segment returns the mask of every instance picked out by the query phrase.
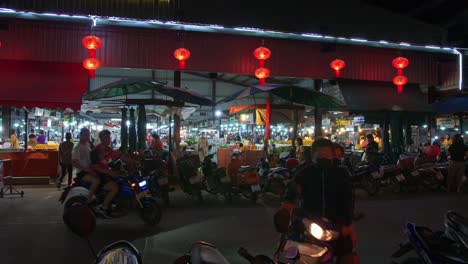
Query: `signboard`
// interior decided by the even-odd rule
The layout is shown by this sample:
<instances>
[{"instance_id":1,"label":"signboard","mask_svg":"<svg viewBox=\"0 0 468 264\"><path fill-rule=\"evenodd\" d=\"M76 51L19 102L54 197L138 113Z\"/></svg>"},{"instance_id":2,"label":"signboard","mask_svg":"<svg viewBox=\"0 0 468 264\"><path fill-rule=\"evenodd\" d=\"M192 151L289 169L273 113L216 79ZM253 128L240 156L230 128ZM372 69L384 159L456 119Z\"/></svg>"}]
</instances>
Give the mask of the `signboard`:
<instances>
[{"instance_id":1,"label":"signboard","mask_svg":"<svg viewBox=\"0 0 468 264\"><path fill-rule=\"evenodd\" d=\"M348 126L349 124L349 120L344 119L342 120L337 120L336 123L337 126Z\"/></svg>"},{"instance_id":2,"label":"signboard","mask_svg":"<svg viewBox=\"0 0 468 264\"><path fill-rule=\"evenodd\" d=\"M354 122L355 123L364 123L365 121L365 120L364 116L356 116L356 118L355 116L353 120Z\"/></svg>"},{"instance_id":3,"label":"signboard","mask_svg":"<svg viewBox=\"0 0 468 264\"><path fill-rule=\"evenodd\" d=\"M42 110L44 111L44 117L50 117L51 115L51 111L46 109Z\"/></svg>"},{"instance_id":4,"label":"signboard","mask_svg":"<svg viewBox=\"0 0 468 264\"><path fill-rule=\"evenodd\" d=\"M436 121L437 126L439 126L449 128L454 128L455 126L455 120L452 118L437 118Z\"/></svg>"},{"instance_id":5,"label":"signboard","mask_svg":"<svg viewBox=\"0 0 468 264\"><path fill-rule=\"evenodd\" d=\"M36 107L35 110L35 114L33 115L38 116L43 116L44 112L44 109L43 109Z\"/></svg>"},{"instance_id":6,"label":"signboard","mask_svg":"<svg viewBox=\"0 0 468 264\"><path fill-rule=\"evenodd\" d=\"M322 126L330 126L331 124L331 120L327 118L326 118L322 120Z\"/></svg>"}]
</instances>

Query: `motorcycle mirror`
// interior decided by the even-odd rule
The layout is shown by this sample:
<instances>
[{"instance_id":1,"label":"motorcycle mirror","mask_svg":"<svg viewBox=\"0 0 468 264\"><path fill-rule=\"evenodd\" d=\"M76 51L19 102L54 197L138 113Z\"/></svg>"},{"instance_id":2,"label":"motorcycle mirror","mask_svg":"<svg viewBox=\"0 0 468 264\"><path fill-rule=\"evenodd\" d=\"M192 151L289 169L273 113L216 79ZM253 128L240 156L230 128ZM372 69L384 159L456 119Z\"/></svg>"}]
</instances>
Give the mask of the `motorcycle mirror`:
<instances>
[{"instance_id":1,"label":"motorcycle mirror","mask_svg":"<svg viewBox=\"0 0 468 264\"><path fill-rule=\"evenodd\" d=\"M63 219L65 223L70 229L74 233L79 236L86 239L89 238L94 231L96 226L96 219L93 213L90 208L84 205L80 204L80 205L70 207L64 212Z\"/></svg>"}]
</instances>

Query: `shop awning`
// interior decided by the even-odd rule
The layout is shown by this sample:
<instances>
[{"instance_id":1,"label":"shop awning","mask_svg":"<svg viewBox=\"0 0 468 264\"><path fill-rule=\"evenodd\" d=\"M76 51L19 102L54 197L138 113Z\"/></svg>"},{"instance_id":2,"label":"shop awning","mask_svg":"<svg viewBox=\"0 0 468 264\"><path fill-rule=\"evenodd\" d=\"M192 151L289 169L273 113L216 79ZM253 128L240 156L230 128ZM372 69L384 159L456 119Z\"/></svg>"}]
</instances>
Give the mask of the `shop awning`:
<instances>
[{"instance_id":1,"label":"shop awning","mask_svg":"<svg viewBox=\"0 0 468 264\"><path fill-rule=\"evenodd\" d=\"M396 111L419 112L431 112L432 110L428 102L427 94L421 92L418 84L411 84L405 85L402 93L398 94L397 89L391 82L365 81L347 80L339 80L338 83L346 104L347 111Z\"/></svg>"},{"instance_id":2,"label":"shop awning","mask_svg":"<svg viewBox=\"0 0 468 264\"><path fill-rule=\"evenodd\" d=\"M55 109L57 108L64 109L69 108L75 110L80 110L81 106L81 100L88 84L88 77L87 72L80 63L65 63L9 60L0 60L0 106L31 107L39 107Z\"/></svg>"}]
</instances>

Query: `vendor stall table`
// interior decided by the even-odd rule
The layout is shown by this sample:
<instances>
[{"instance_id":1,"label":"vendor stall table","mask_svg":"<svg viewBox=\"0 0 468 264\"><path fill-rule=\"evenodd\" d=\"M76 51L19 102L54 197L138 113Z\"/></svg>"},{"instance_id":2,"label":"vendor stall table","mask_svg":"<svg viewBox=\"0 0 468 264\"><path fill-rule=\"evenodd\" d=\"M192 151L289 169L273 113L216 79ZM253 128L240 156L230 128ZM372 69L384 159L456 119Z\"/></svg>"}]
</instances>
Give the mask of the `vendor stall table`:
<instances>
[{"instance_id":1,"label":"vendor stall table","mask_svg":"<svg viewBox=\"0 0 468 264\"><path fill-rule=\"evenodd\" d=\"M0 152L0 159L7 159L11 160L12 172L11 176L16 177L53 177L57 176L59 162L58 161L58 151L33 151L29 152L19 151L10 151L6 152Z\"/></svg>"},{"instance_id":2,"label":"vendor stall table","mask_svg":"<svg viewBox=\"0 0 468 264\"><path fill-rule=\"evenodd\" d=\"M240 160L242 161L242 166L256 166L256 165L258 161L264 154L263 150L245 150L239 153ZM232 154L234 150L233 149L225 148L218 148L217 153L218 163L218 167L227 167L229 163L231 158L231 154Z\"/></svg>"}]
</instances>

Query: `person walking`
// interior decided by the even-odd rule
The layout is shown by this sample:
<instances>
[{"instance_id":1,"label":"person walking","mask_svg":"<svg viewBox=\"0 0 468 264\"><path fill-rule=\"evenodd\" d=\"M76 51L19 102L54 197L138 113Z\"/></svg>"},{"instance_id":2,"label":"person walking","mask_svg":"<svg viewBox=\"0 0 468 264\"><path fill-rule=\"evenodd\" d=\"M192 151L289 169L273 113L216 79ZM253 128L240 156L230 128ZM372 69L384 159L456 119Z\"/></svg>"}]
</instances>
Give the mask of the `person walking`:
<instances>
[{"instance_id":1,"label":"person walking","mask_svg":"<svg viewBox=\"0 0 468 264\"><path fill-rule=\"evenodd\" d=\"M465 163L464 161L467 156L468 158L468 146L465 145L463 139L460 134L455 134L452 141L453 143L449 146L448 151L450 158L448 170L447 189L448 192L451 192L453 187L456 187L456 191L460 194L461 188L462 180L465 173Z\"/></svg>"},{"instance_id":2,"label":"person walking","mask_svg":"<svg viewBox=\"0 0 468 264\"><path fill-rule=\"evenodd\" d=\"M72 182L73 167L72 164L72 154L74 145L71 141L72 137L71 133L67 132L65 137L66 139L67 140L59 144L59 160L61 167L61 174L57 181L57 186L58 190L61 186L62 182L64 176L68 173L68 183L67 181L68 186L70 186Z\"/></svg>"}]
</instances>

